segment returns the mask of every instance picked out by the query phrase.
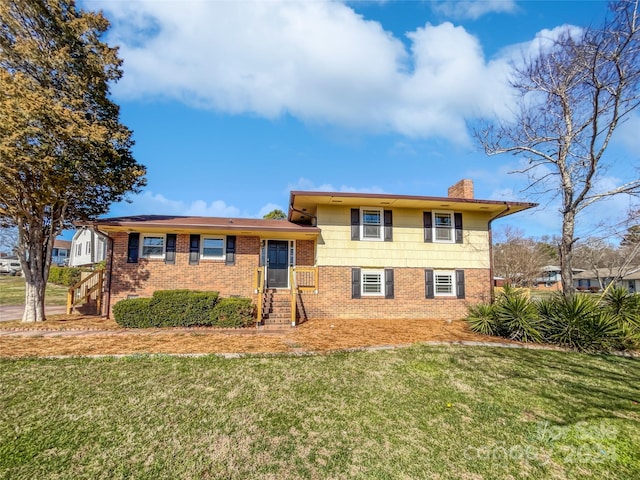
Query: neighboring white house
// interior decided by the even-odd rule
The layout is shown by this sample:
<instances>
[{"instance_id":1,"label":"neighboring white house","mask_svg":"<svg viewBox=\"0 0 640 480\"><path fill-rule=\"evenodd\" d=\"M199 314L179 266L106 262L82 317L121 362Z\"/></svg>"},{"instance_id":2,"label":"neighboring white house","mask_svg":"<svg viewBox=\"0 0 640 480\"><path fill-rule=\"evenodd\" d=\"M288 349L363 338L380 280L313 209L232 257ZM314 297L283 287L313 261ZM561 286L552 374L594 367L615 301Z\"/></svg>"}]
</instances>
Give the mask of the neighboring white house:
<instances>
[{"instance_id":1,"label":"neighboring white house","mask_svg":"<svg viewBox=\"0 0 640 480\"><path fill-rule=\"evenodd\" d=\"M52 259L51 261L52 265L64 266L68 265L71 246L71 242L67 240L55 239L52 251Z\"/></svg>"},{"instance_id":2,"label":"neighboring white house","mask_svg":"<svg viewBox=\"0 0 640 480\"><path fill-rule=\"evenodd\" d=\"M536 286L539 288L544 288L552 290L560 291L562 290L561 277L561 266L549 265L542 268L542 273L541 277L536 278ZM572 270L574 275L584 272L584 270L575 268Z\"/></svg>"},{"instance_id":3,"label":"neighboring white house","mask_svg":"<svg viewBox=\"0 0 640 480\"><path fill-rule=\"evenodd\" d=\"M71 253L70 266L76 267L81 266L90 266L105 260L107 247L106 249L107 240L104 236L99 234L94 231L87 228L76 230L71 243Z\"/></svg>"},{"instance_id":4,"label":"neighboring white house","mask_svg":"<svg viewBox=\"0 0 640 480\"><path fill-rule=\"evenodd\" d=\"M636 266L634 267L629 267L622 272L618 269L600 268L593 270L587 270L577 275L574 275L574 285L580 290L594 288L603 289L616 279L616 284L625 288L633 293L640 292L640 267Z\"/></svg>"}]
</instances>

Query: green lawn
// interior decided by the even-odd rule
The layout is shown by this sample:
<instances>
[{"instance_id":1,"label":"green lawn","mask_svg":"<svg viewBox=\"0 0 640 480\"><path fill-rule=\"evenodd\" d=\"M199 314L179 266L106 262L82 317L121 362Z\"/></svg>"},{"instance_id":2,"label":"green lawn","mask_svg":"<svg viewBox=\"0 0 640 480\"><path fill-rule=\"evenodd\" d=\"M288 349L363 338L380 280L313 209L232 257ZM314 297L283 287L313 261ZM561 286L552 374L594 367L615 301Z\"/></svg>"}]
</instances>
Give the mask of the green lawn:
<instances>
[{"instance_id":1,"label":"green lawn","mask_svg":"<svg viewBox=\"0 0 640 480\"><path fill-rule=\"evenodd\" d=\"M135 356L127 358L0 361L0 478L23 479L125 479L202 479L393 478L484 479L525 478L625 479L640 478L640 362L636 359L543 351L490 348L416 346L398 350L307 356L272 356L225 359L214 357L188 358Z\"/></svg>"},{"instance_id":2,"label":"green lawn","mask_svg":"<svg viewBox=\"0 0 640 480\"><path fill-rule=\"evenodd\" d=\"M0 275L0 306L7 305L20 305L25 303L25 282L24 277L18 276L14 276ZM68 287L52 284L48 284L46 294L46 305L66 305Z\"/></svg>"}]
</instances>

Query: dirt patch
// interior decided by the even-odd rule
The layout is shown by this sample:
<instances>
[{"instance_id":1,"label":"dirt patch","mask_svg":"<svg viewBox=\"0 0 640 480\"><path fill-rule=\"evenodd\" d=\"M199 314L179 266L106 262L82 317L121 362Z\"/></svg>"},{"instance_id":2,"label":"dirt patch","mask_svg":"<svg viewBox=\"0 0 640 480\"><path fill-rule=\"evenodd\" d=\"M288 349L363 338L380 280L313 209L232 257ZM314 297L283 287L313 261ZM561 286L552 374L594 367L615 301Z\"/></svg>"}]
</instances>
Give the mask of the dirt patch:
<instances>
[{"instance_id":1,"label":"dirt patch","mask_svg":"<svg viewBox=\"0 0 640 480\"><path fill-rule=\"evenodd\" d=\"M194 329L121 329L115 322L98 317L80 317L76 316L60 316L25 330L24 324L3 324L0 333L0 356L11 358L34 356L134 354L166 353L170 354L259 353L305 353L390 345L402 345L432 341L455 342L460 341L503 342L503 339L473 334L464 321L449 322L433 320L312 320L292 329L281 331L261 331L254 329L244 329L233 331L202 328ZM23 328L25 336L17 336ZM1 336L3 331L12 335ZM79 335L78 330L87 330Z\"/></svg>"}]
</instances>

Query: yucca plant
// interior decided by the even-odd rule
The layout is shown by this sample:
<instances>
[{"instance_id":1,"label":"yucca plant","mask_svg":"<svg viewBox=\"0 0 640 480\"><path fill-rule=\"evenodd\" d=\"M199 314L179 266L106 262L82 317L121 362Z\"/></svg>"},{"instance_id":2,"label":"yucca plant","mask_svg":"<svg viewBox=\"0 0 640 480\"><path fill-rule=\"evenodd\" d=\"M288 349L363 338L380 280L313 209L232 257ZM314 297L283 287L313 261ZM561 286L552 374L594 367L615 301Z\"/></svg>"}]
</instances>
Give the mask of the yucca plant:
<instances>
[{"instance_id":1,"label":"yucca plant","mask_svg":"<svg viewBox=\"0 0 640 480\"><path fill-rule=\"evenodd\" d=\"M553 343L580 351L592 352L599 351L608 351L615 347L619 340L620 333L615 316L600 307L595 299L590 296L582 294L574 294L565 296L558 296L553 298L554 305L550 311L551 315L545 318L545 337Z\"/></svg>"},{"instance_id":2,"label":"yucca plant","mask_svg":"<svg viewBox=\"0 0 640 480\"><path fill-rule=\"evenodd\" d=\"M640 323L640 295L631 293L623 287L613 287L608 289L601 299L601 302L606 309L617 317L622 321L628 321L634 323Z\"/></svg>"},{"instance_id":3,"label":"yucca plant","mask_svg":"<svg viewBox=\"0 0 640 480\"><path fill-rule=\"evenodd\" d=\"M503 326L507 336L512 339L527 342L539 342L543 339L540 330L540 319L535 306L523 293L511 288L506 288L499 297L494 307L497 320Z\"/></svg>"},{"instance_id":4,"label":"yucca plant","mask_svg":"<svg viewBox=\"0 0 640 480\"><path fill-rule=\"evenodd\" d=\"M472 331L486 335L501 335L502 329L495 315L494 305L484 303L481 304L470 306L468 310L468 315L466 319L468 322Z\"/></svg>"}]
</instances>

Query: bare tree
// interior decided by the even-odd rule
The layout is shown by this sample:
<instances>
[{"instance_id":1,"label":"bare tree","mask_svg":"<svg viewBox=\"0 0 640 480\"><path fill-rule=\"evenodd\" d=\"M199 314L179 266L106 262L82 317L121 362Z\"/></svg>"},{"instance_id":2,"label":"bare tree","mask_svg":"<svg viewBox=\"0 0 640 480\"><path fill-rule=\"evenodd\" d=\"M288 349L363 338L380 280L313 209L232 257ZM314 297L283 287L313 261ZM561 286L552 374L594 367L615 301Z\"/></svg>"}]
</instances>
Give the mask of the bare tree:
<instances>
[{"instance_id":1,"label":"bare tree","mask_svg":"<svg viewBox=\"0 0 640 480\"><path fill-rule=\"evenodd\" d=\"M548 249L549 245L531 238L525 238L522 230L507 225L496 231L495 238L496 242L493 248L494 264L494 270L495 274L504 278L512 286L532 286L542 275L543 267L550 264L554 260L553 249Z\"/></svg>"},{"instance_id":2,"label":"bare tree","mask_svg":"<svg viewBox=\"0 0 640 480\"><path fill-rule=\"evenodd\" d=\"M489 155L511 153L522 157L529 163L517 172L529 175L529 188L542 194L559 195L561 199L562 229L559 247L562 284L565 292L573 291L573 252L577 214L596 202L615 195L624 194L637 195L640 191L640 179L627 182L606 190L599 189L598 179L607 169L607 159L604 154L617 127L640 103L640 14L638 0L624 0L611 3L611 15L599 29L587 28L578 33L568 30L519 66L514 67L511 85L519 95L519 108L512 121L492 124L476 132L476 137Z\"/></svg>"}]
</instances>

